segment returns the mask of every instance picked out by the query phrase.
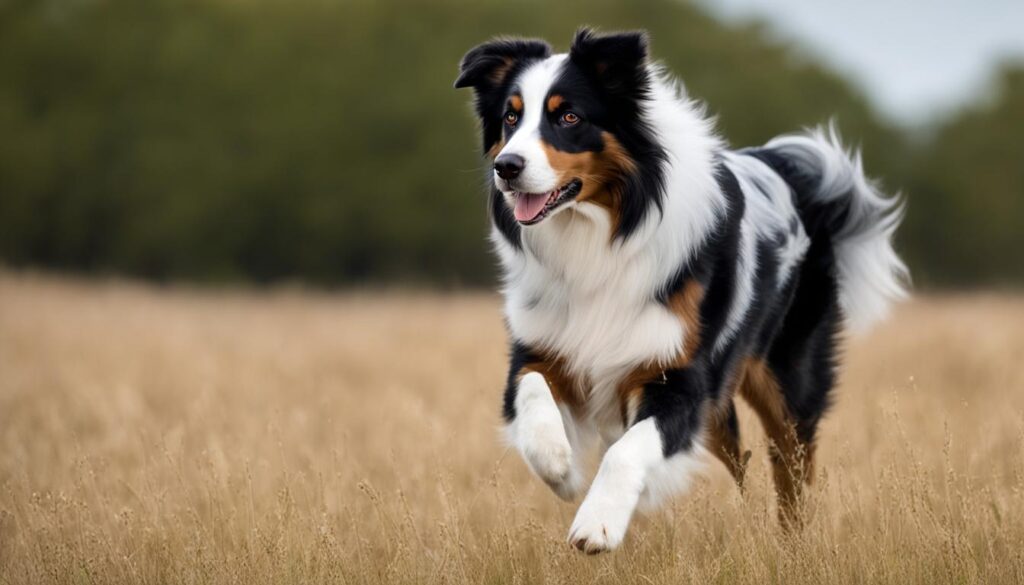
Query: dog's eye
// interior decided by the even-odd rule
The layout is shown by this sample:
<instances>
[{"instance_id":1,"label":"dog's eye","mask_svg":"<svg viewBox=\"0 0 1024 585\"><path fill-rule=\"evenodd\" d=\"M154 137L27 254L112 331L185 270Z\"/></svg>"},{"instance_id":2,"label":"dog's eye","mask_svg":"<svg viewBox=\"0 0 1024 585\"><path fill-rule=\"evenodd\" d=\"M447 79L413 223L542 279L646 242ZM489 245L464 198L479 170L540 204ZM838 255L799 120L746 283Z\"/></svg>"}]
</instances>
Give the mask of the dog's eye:
<instances>
[{"instance_id":1,"label":"dog's eye","mask_svg":"<svg viewBox=\"0 0 1024 585\"><path fill-rule=\"evenodd\" d=\"M563 113L559 121L565 126L571 126L576 124L580 121L580 117L576 114L570 111L566 111L568 112Z\"/></svg>"},{"instance_id":2,"label":"dog's eye","mask_svg":"<svg viewBox=\"0 0 1024 585\"><path fill-rule=\"evenodd\" d=\"M519 117L517 113L513 111L509 111L504 115L504 120L507 125L511 127L516 125L519 119Z\"/></svg>"}]
</instances>

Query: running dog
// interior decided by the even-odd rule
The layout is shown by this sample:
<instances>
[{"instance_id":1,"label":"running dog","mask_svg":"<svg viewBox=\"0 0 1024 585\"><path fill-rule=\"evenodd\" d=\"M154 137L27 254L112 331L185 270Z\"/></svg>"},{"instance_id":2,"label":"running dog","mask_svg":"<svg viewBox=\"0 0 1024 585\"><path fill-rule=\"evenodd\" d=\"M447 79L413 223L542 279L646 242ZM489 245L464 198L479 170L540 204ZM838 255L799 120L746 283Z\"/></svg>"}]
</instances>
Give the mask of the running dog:
<instances>
[{"instance_id":1,"label":"running dog","mask_svg":"<svg viewBox=\"0 0 1024 585\"><path fill-rule=\"evenodd\" d=\"M749 452L741 451L734 398L741 395L758 415L771 442L771 461L783 524L798 522L802 485L814 479L815 429L828 407L836 376L838 338L846 328L863 328L884 316L891 302L904 296L907 270L890 243L903 211L897 199L885 197L864 174L859 156L843 148L833 127L775 138L759 147L730 151L700 104L688 98L662 68L649 61L646 34L633 32L603 35L581 28L566 54L553 54L547 42L498 38L476 47L463 57L455 88L473 88L484 152L490 161L489 200L493 244L500 260L511 353L503 411L508 439L536 475L567 501L582 494L586 485L579 459L590 446L601 444L606 450L569 531L569 542L589 554L613 549L621 543L636 508L651 506L684 486L707 453L723 461L741 488Z\"/></svg>"}]
</instances>

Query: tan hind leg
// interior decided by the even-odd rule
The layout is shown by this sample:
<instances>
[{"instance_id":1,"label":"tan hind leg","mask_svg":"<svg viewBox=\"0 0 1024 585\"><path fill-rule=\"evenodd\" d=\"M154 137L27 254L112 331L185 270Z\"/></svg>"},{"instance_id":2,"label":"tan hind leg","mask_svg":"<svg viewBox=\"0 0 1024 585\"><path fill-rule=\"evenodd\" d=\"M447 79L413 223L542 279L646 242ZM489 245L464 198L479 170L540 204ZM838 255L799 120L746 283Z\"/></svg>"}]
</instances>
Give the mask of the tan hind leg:
<instances>
[{"instance_id":1,"label":"tan hind leg","mask_svg":"<svg viewBox=\"0 0 1024 585\"><path fill-rule=\"evenodd\" d=\"M796 422L789 412L778 382L764 361L751 359L746 362L743 378L739 389L741 394L758 416L770 441L770 457L773 470L773 477L778 496L780 521L785 528L797 528L803 523L802 504L803 485L812 481L813 471L814 445L801 443L796 432Z\"/></svg>"},{"instance_id":2,"label":"tan hind leg","mask_svg":"<svg viewBox=\"0 0 1024 585\"><path fill-rule=\"evenodd\" d=\"M747 464L751 456L751 451L741 452L738 423L734 405L731 398L726 407L713 409L709 414L707 423L708 435L708 446L711 452L724 463L742 492L744 486L744 481Z\"/></svg>"}]
</instances>

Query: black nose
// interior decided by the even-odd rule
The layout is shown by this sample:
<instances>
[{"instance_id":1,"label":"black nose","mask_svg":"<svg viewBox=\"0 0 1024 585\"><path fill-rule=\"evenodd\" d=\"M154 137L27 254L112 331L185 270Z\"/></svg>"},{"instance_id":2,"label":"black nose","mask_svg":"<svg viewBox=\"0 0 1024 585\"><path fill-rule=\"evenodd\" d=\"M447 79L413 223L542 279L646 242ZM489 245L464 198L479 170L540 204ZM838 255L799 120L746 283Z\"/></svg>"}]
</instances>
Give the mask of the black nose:
<instances>
[{"instance_id":1,"label":"black nose","mask_svg":"<svg viewBox=\"0 0 1024 585\"><path fill-rule=\"evenodd\" d=\"M494 161L494 168L499 177L506 180L511 180L516 178L521 172L525 165L525 160L521 156L514 154L502 154Z\"/></svg>"}]
</instances>

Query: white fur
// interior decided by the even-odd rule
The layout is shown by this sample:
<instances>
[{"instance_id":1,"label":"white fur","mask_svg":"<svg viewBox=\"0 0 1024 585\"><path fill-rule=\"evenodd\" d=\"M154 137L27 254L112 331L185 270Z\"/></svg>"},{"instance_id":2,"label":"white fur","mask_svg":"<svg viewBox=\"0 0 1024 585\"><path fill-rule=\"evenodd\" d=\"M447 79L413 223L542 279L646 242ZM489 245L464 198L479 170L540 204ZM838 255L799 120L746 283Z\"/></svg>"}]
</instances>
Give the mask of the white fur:
<instances>
[{"instance_id":1,"label":"white fur","mask_svg":"<svg viewBox=\"0 0 1024 585\"><path fill-rule=\"evenodd\" d=\"M575 497L582 486L582 478L563 424L563 414L555 402L548 384L540 373L530 372L523 376L519 383L514 404L517 416L506 428L506 435L509 441L521 454L533 472L552 488L558 496L569 501Z\"/></svg>"},{"instance_id":2,"label":"white fur","mask_svg":"<svg viewBox=\"0 0 1024 585\"><path fill-rule=\"evenodd\" d=\"M902 207L898 198L886 198L864 174L860 152L849 153L844 148L833 124L826 129L819 128L804 134L781 136L770 141L766 146L777 150L800 164L822 174L821 186L816 196L823 201L832 201L842 197L852 197L851 206L845 227L833 235L840 288L840 302L849 326L856 331L862 331L886 316L892 303L908 296L904 284L909 278L908 270L893 248L891 239L902 218Z\"/></svg>"},{"instance_id":3,"label":"white fur","mask_svg":"<svg viewBox=\"0 0 1024 585\"><path fill-rule=\"evenodd\" d=\"M605 454L596 477L572 524L568 540L583 552L594 553L614 549L622 542L632 516L643 496L648 507L662 496L684 488L694 471L700 468L700 457L703 453L703 448L698 447L666 459L662 456L663 450L661 435L653 419L647 418L632 426Z\"/></svg>"}]
</instances>

